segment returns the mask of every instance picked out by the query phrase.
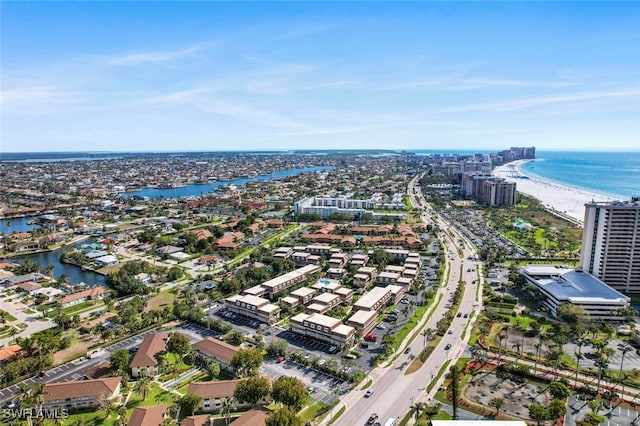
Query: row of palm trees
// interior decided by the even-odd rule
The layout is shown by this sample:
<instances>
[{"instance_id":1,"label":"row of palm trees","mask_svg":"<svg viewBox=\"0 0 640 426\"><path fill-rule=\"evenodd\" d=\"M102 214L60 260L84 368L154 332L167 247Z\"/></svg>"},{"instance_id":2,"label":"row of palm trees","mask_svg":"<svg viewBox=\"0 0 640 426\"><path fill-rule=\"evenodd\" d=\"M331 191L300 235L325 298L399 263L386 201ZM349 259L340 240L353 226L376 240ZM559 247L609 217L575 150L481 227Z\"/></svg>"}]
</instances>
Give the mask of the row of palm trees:
<instances>
[{"instance_id":1,"label":"row of palm trees","mask_svg":"<svg viewBox=\"0 0 640 426\"><path fill-rule=\"evenodd\" d=\"M533 345L535 349L534 364L535 371L541 359L548 365L553 367L553 371L557 378L559 374L559 368L564 354L563 346L569 342L572 336L578 350L574 353L576 366L574 378L574 386L578 387L578 379L582 368L581 362L585 357L582 349L587 345L591 345L596 349L594 362L597 368L597 382L596 393L600 392L601 381L609 365L610 358L615 352L614 348L607 346L607 341L594 338L603 329L590 327L586 328L580 325L571 327L565 326L557 326L553 333L549 333L535 322L535 328L519 325L515 326L508 324L501 327L496 335L498 342L498 365L502 364L504 355L507 351L507 345L509 340L510 332L514 329L521 333L521 340L513 344L511 348L516 350L518 360L524 356L525 335L533 331L538 341ZM623 371L625 354L634 349L627 345L622 345L620 348L622 355L618 380L624 393ZM481 334L485 335L490 331L490 327L485 323L479 325ZM608 328L604 330L610 338L610 332ZM547 351L542 355L542 350L546 345ZM593 336L592 340L587 337L590 332Z\"/></svg>"}]
</instances>

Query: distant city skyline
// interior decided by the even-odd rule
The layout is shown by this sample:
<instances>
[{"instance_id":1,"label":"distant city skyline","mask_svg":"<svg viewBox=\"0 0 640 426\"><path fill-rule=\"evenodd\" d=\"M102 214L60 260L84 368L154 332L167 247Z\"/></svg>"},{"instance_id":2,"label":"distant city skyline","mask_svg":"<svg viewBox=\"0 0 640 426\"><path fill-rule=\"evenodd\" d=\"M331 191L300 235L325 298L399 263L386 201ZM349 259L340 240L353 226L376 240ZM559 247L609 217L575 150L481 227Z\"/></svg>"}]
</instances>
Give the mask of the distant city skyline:
<instances>
[{"instance_id":1,"label":"distant city skyline","mask_svg":"<svg viewBox=\"0 0 640 426\"><path fill-rule=\"evenodd\" d=\"M105 151L269 151L323 149L456 150L499 150L514 146L535 146L539 150L639 151L640 139L640 5L636 2L420 2L416 3L198 2L5 2L1 2L1 117L0 152Z\"/></svg>"}]
</instances>

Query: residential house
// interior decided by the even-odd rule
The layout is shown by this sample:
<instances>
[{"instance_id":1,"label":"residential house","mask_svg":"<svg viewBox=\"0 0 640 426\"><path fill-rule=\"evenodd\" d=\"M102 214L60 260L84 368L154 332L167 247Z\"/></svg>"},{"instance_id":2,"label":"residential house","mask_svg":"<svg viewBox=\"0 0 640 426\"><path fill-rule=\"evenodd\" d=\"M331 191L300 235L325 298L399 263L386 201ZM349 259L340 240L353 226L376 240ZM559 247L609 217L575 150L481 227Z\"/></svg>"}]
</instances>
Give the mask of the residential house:
<instances>
[{"instance_id":1,"label":"residential house","mask_svg":"<svg viewBox=\"0 0 640 426\"><path fill-rule=\"evenodd\" d=\"M63 308L87 301L92 300L100 300L111 295L112 291L108 288L103 286L98 286L90 289L67 295L57 300L58 305Z\"/></svg>"}]
</instances>

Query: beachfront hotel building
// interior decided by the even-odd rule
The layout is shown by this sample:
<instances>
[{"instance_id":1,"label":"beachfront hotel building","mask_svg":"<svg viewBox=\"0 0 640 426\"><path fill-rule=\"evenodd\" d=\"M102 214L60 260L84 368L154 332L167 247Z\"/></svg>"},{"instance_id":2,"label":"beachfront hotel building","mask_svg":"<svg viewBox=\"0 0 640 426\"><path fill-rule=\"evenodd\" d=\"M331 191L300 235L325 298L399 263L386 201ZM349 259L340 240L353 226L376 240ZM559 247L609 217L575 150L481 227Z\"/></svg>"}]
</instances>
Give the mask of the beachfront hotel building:
<instances>
[{"instance_id":1,"label":"beachfront hotel building","mask_svg":"<svg viewBox=\"0 0 640 426\"><path fill-rule=\"evenodd\" d=\"M582 306L592 319L613 320L619 321L621 317L613 312L618 309L629 307L630 298L620 293L592 275L582 270L559 266L549 265L529 265L522 268L521 272L526 282L534 285L543 296L542 305L548 309L552 315L556 316L556 310L559 305L567 303Z\"/></svg>"},{"instance_id":2,"label":"beachfront hotel building","mask_svg":"<svg viewBox=\"0 0 640 426\"><path fill-rule=\"evenodd\" d=\"M598 202L593 202L585 204L585 215L582 239L581 266L584 270L594 275L616 290L626 293L640 293L640 197L633 197L630 201Z\"/></svg>"}]
</instances>

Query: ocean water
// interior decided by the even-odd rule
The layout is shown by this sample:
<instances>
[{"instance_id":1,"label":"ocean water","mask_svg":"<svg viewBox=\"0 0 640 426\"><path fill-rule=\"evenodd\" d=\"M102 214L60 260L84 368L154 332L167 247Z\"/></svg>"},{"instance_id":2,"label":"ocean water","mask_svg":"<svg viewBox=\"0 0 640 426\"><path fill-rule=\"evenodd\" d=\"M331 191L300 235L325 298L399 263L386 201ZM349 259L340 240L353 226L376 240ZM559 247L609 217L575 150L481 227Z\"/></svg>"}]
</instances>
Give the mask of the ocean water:
<instances>
[{"instance_id":1,"label":"ocean water","mask_svg":"<svg viewBox=\"0 0 640 426\"><path fill-rule=\"evenodd\" d=\"M640 196L640 152L572 152L550 151L536 151L536 160L525 163L521 168L524 174L535 176L564 185L580 189L584 189L623 200L629 199L633 196Z\"/></svg>"}]
</instances>

